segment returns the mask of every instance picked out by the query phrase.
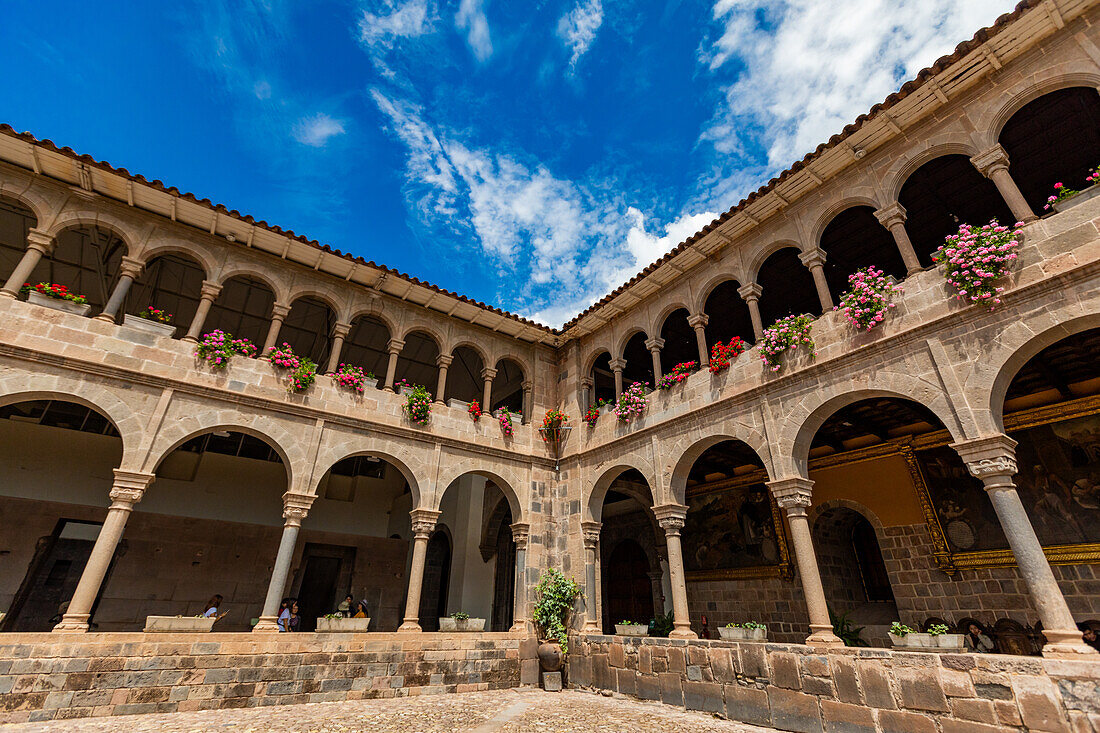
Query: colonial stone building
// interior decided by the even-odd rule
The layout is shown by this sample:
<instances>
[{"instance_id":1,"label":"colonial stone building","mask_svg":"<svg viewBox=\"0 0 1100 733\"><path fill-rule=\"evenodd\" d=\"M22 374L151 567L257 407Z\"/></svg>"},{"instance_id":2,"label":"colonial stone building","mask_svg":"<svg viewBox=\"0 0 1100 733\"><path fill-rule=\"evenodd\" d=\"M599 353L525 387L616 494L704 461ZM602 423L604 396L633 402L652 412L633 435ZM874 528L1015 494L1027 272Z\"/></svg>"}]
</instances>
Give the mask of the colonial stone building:
<instances>
[{"instance_id":1,"label":"colonial stone building","mask_svg":"<svg viewBox=\"0 0 1100 733\"><path fill-rule=\"evenodd\" d=\"M141 632L149 615L195 615L215 592L229 612L216 631L272 632L281 597L298 597L305 631L349 593L368 600L377 632L402 632L428 650L439 618L460 610L487 619L486 629L524 637L540 572L557 567L584 587L574 625L582 640L576 675L585 684L616 687L615 669L633 676L625 691L641 696L645 676L681 671L631 666L631 650L600 648L616 622L671 615L673 640L710 636L728 622L766 622L770 640L800 650L837 648L834 621L851 622L869 645L886 646L889 623L982 627L1001 653L1094 659L1077 625L1100 625L1100 198L1081 195L1047 210L1055 183L1082 190L1100 162L1100 4L1092 0L1029 0L966 43L637 276L556 331L26 134L0 129L0 402L0 630L47 645L43 632ZM948 234L992 220L1023 225L1018 257L993 310L958 298L930 257ZM874 264L905 289L879 327L860 333L835 309L852 273ZM698 369L674 386L648 394L645 411L625 422L604 408L591 426L580 415L642 382L652 387L684 361L707 366L714 345L737 337L753 345L723 370ZM814 349L788 351L776 372L764 367L759 343L767 326L791 314L811 314ZM255 343L262 358L237 355L222 369L196 356L196 345L217 329ZM320 366L315 385L288 391L288 374L262 355L284 342ZM87 297L87 315L24 301L21 285L55 282ZM405 409L411 384L425 385L435 400L426 425L411 420ZM174 333L155 334L136 316L150 306L173 313ZM377 376L360 394L331 376L345 363ZM564 409L572 429L559 441L538 428L548 409ZM1096 665L1081 661L1031 674L1097 680ZM1050 694L1065 722L1091 715L1059 688ZM712 644L690 642L706 660L706 684L723 682ZM786 693L778 657L758 677ZM9 709L47 712L46 691L38 703L12 699ZM1026 726L998 707L999 725ZM280 643L255 634L252 652ZM488 413L510 411L511 432ZM467 407L476 399L487 415L474 421Z\"/></svg>"}]
</instances>

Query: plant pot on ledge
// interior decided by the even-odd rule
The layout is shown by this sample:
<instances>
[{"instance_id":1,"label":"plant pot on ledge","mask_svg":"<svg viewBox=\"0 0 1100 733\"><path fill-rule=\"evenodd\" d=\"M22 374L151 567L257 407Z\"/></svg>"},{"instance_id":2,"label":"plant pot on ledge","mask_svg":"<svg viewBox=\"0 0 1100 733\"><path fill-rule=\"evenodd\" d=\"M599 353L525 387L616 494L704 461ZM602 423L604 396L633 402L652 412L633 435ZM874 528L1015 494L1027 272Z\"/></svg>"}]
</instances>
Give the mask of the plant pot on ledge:
<instances>
[{"instance_id":1,"label":"plant pot on ledge","mask_svg":"<svg viewBox=\"0 0 1100 733\"><path fill-rule=\"evenodd\" d=\"M46 296L34 290L28 293L27 302L68 313L74 314L80 316L87 316L91 308L91 304L85 303L81 304Z\"/></svg>"},{"instance_id":2,"label":"plant pot on ledge","mask_svg":"<svg viewBox=\"0 0 1100 733\"><path fill-rule=\"evenodd\" d=\"M762 642L766 641L767 632L767 628L755 629L723 626L718 628L720 636L723 640L734 641L749 641Z\"/></svg>"},{"instance_id":3,"label":"plant pot on ledge","mask_svg":"<svg viewBox=\"0 0 1100 733\"><path fill-rule=\"evenodd\" d=\"M479 632L484 630L485 624L485 618L456 619L449 617L441 617L439 620L439 630L442 632Z\"/></svg>"},{"instance_id":4,"label":"plant pot on ledge","mask_svg":"<svg viewBox=\"0 0 1100 733\"><path fill-rule=\"evenodd\" d=\"M1067 198L1051 205L1056 212L1060 213L1076 205L1100 196L1100 184L1095 184Z\"/></svg>"},{"instance_id":5,"label":"plant pot on ledge","mask_svg":"<svg viewBox=\"0 0 1100 733\"><path fill-rule=\"evenodd\" d=\"M147 616L143 632L188 633L211 632L217 617L156 616Z\"/></svg>"},{"instance_id":6,"label":"plant pot on ledge","mask_svg":"<svg viewBox=\"0 0 1100 733\"><path fill-rule=\"evenodd\" d=\"M340 633L363 632L368 632L371 617L333 618L323 618L317 618L316 632L336 632Z\"/></svg>"},{"instance_id":7,"label":"plant pot on ledge","mask_svg":"<svg viewBox=\"0 0 1100 733\"><path fill-rule=\"evenodd\" d=\"M644 637L648 635L648 626L644 624L615 624L615 634L621 636Z\"/></svg>"},{"instance_id":8,"label":"plant pot on ledge","mask_svg":"<svg viewBox=\"0 0 1100 733\"><path fill-rule=\"evenodd\" d=\"M125 314L123 320L123 324L127 327L133 328L156 336L171 339L174 335L176 331L176 326L158 321L130 314Z\"/></svg>"}]
</instances>

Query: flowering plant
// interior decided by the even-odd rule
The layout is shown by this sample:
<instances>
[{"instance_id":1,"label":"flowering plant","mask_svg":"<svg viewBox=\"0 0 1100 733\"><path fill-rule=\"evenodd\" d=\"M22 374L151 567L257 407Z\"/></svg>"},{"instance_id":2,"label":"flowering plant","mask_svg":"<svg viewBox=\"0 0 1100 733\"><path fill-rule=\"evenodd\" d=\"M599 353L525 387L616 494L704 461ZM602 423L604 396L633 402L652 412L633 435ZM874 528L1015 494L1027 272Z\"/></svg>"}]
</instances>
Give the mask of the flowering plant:
<instances>
[{"instance_id":1,"label":"flowering plant","mask_svg":"<svg viewBox=\"0 0 1100 733\"><path fill-rule=\"evenodd\" d=\"M546 412L542 424L541 428L556 428L568 422L568 417L563 411L556 409L551 409Z\"/></svg>"},{"instance_id":2,"label":"flowering plant","mask_svg":"<svg viewBox=\"0 0 1100 733\"><path fill-rule=\"evenodd\" d=\"M231 335L219 329L215 330L204 335L196 347L195 355L199 358L205 360L212 369L223 369L227 367L232 356L237 354L248 357L255 357L258 349L247 339L233 339Z\"/></svg>"},{"instance_id":3,"label":"flowering plant","mask_svg":"<svg viewBox=\"0 0 1100 733\"><path fill-rule=\"evenodd\" d=\"M288 343L284 342L281 346L272 347L268 355L268 357L273 365L281 368L296 369L300 366L301 360L299 356L294 353L293 349Z\"/></svg>"},{"instance_id":4,"label":"flowering plant","mask_svg":"<svg viewBox=\"0 0 1100 733\"><path fill-rule=\"evenodd\" d=\"M483 412L478 400L474 399L470 403L467 411L475 422L478 422L483 413Z\"/></svg>"},{"instance_id":5,"label":"flowering plant","mask_svg":"<svg viewBox=\"0 0 1100 733\"><path fill-rule=\"evenodd\" d=\"M884 276L882 271L873 266L859 269L849 277L850 288L840 296L840 304L833 310L843 310L850 324L861 330L869 331L884 319L888 310L896 307L893 298L903 292L903 288Z\"/></svg>"},{"instance_id":6,"label":"flowering plant","mask_svg":"<svg viewBox=\"0 0 1100 733\"><path fill-rule=\"evenodd\" d=\"M138 316L144 319L157 321L163 323L170 323L174 315L169 313L162 309L158 309L152 306L148 306L145 310L141 311Z\"/></svg>"},{"instance_id":7,"label":"flowering plant","mask_svg":"<svg viewBox=\"0 0 1100 733\"><path fill-rule=\"evenodd\" d=\"M432 397L425 387L418 385L412 385L412 391L407 395L404 410L409 419L413 422L422 426L426 426L430 418ZM408 385L404 379L400 384Z\"/></svg>"},{"instance_id":8,"label":"flowering plant","mask_svg":"<svg viewBox=\"0 0 1100 733\"><path fill-rule=\"evenodd\" d=\"M632 419L639 416L645 411L648 402L645 392L646 383L635 382L620 395L614 413L620 422L628 422Z\"/></svg>"},{"instance_id":9,"label":"flowering plant","mask_svg":"<svg viewBox=\"0 0 1100 733\"><path fill-rule=\"evenodd\" d=\"M600 415L599 405L594 404L594 405L589 406L582 416L582 420L592 429L595 425Z\"/></svg>"},{"instance_id":10,"label":"flowering plant","mask_svg":"<svg viewBox=\"0 0 1100 733\"><path fill-rule=\"evenodd\" d=\"M1007 275L1010 263L1016 258L1023 225L1017 222L1013 228L1000 225L996 219L976 230L967 224L961 225L958 234L948 236L944 244L932 256L935 262L943 266L946 279L957 291L957 297L975 303L989 304L991 310L1001 302L1000 295L1005 288L996 286L995 282Z\"/></svg>"},{"instance_id":11,"label":"flowering plant","mask_svg":"<svg viewBox=\"0 0 1100 733\"><path fill-rule=\"evenodd\" d=\"M504 436L509 438L514 435L514 431L511 414L507 408L503 408L500 413L498 419Z\"/></svg>"},{"instance_id":12,"label":"flowering plant","mask_svg":"<svg viewBox=\"0 0 1100 733\"><path fill-rule=\"evenodd\" d=\"M68 301L79 304L86 304L86 296L71 293L66 286L58 284L45 282L41 282L33 286L29 283L25 283L19 291L24 294L34 291L51 298Z\"/></svg>"},{"instance_id":13,"label":"flowering plant","mask_svg":"<svg viewBox=\"0 0 1100 733\"><path fill-rule=\"evenodd\" d=\"M715 343L712 349L708 368L711 373L718 373L730 367L731 360L737 357L747 349L747 345L741 337L733 336L726 344L722 344L720 341Z\"/></svg>"},{"instance_id":14,"label":"flowering plant","mask_svg":"<svg viewBox=\"0 0 1100 733\"><path fill-rule=\"evenodd\" d=\"M1052 209L1054 205L1080 192L1068 188L1061 182L1054 183L1054 194L1048 197L1047 202L1044 206L1044 210L1048 210Z\"/></svg>"},{"instance_id":15,"label":"flowering plant","mask_svg":"<svg viewBox=\"0 0 1100 733\"><path fill-rule=\"evenodd\" d=\"M315 382L317 366L311 359L295 354L292 347L285 342L280 346L272 348L269 354L269 358L272 364L277 367L292 370L288 376L288 392L302 392Z\"/></svg>"},{"instance_id":16,"label":"flowering plant","mask_svg":"<svg viewBox=\"0 0 1100 733\"><path fill-rule=\"evenodd\" d=\"M1086 177L1086 182L1090 184L1100 184L1100 166L1096 166L1098 167L1092 171L1089 176Z\"/></svg>"},{"instance_id":17,"label":"flowering plant","mask_svg":"<svg viewBox=\"0 0 1100 733\"><path fill-rule=\"evenodd\" d=\"M374 379L373 374L364 372L362 368L344 363L340 363L336 371L331 375L338 385L352 390L358 393L362 394L364 390L364 380L368 378Z\"/></svg>"},{"instance_id":18,"label":"flowering plant","mask_svg":"<svg viewBox=\"0 0 1100 733\"><path fill-rule=\"evenodd\" d=\"M810 359L816 358L815 347L811 334L812 316L805 314L793 315L782 318L764 330L763 336L760 342L761 352L761 358L772 372L779 371L782 365L780 358L785 351L794 350L803 345L808 346L810 350Z\"/></svg>"},{"instance_id":19,"label":"flowering plant","mask_svg":"<svg viewBox=\"0 0 1100 733\"><path fill-rule=\"evenodd\" d=\"M699 368L698 361L690 361L677 364L668 374L663 375L661 379L657 381L656 388L661 390L668 389L686 380L688 376Z\"/></svg>"}]
</instances>

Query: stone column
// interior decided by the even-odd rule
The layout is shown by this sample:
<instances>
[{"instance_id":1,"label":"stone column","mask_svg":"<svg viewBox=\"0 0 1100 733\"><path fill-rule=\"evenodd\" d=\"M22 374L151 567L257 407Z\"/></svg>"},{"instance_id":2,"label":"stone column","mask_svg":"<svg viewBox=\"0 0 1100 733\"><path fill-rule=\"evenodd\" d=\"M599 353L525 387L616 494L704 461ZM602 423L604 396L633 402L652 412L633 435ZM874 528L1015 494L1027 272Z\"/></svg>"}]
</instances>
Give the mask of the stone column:
<instances>
[{"instance_id":1,"label":"stone column","mask_svg":"<svg viewBox=\"0 0 1100 733\"><path fill-rule=\"evenodd\" d=\"M444 398L449 367L453 360L453 355L447 354L441 354L437 356L436 362L438 370L437 382L435 398L435 402L441 404L446 403Z\"/></svg>"},{"instance_id":2,"label":"stone column","mask_svg":"<svg viewBox=\"0 0 1100 733\"><path fill-rule=\"evenodd\" d=\"M799 255L800 260L810 271L814 281L823 313L832 310L833 304L827 281L823 269L823 265L826 259L826 253L820 247L816 247Z\"/></svg>"},{"instance_id":3,"label":"stone column","mask_svg":"<svg viewBox=\"0 0 1100 733\"><path fill-rule=\"evenodd\" d=\"M594 380L591 378L582 378L580 381L581 393L580 408L582 412L586 411L594 401Z\"/></svg>"},{"instance_id":4,"label":"stone column","mask_svg":"<svg viewBox=\"0 0 1100 733\"><path fill-rule=\"evenodd\" d=\"M907 270L907 275L911 275L921 270L921 266L905 227L907 212L899 203L895 202L874 212L877 219L892 235L894 239Z\"/></svg>"},{"instance_id":5,"label":"stone column","mask_svg":"<svg viewBox=\"0 0 1100 733\"><path fill-rule=\"evenodd\" d=\"M585 607L585 620L582 628L582 632L597 634L601 632L600 625L600 619L597 613L597 600L598 590L596 586L596 575L597 551L602 527L602 523L593 521L582 521L581 525L582 529L585 554L585 589L584 593Z\"/></svg>"},{"instance_id":6,"label":"stone column","mask_svg":"<svg viewBox=\"0 0 1100 733\"><path fill-rule=\"evenodd\" d=\"M222 286L215 282L206 280L202 284L199 303L187 333L181 340L188 342L196 343L202 331L206 319L213 304L222 290Z\"/></svg>"},{"instance_id":7,"label":"stone column","mask_svg":"<svg viewBox=\"0 0 1100 733\"><path fill-rule=\"evenodd\" d=\"M809 646L840 647L845 644L834 634L827 606L808 522L807 510L811 503L813 481L803 478L792 478L769 482L768 486L780 507L786 511L798 571L801 581L809 615L810 634L806 641Z\"/></svg>"},{"instance_id":8,"label":"stone column","mask_svg":"<svg viewBox=\"0 0 1100 733\"><path fill-rule=\"evenodd\" d=\"M699 356L699 363L702 368L709 367L709 351L706 338L705 329L709 322L709 316L705 314L701 313L692 315L688 319L688 324L693 328L696 337Z\"/></svg>"},{"instance_id":9,"label":"stone column","mask_svg":"<svg viewBox=\"0 0 1100 733\"><path fill-rule=\"evenodd\" d=\"M403 340L390 338L387 345L389 355L385 380L383 390L390 392L395 392L394 388L395 376L398 358L405 345Z\"/></svg>"},{"instance_id":10,"label":"stone column","mask_svg":"<svg viewBox=\"0 0 1100 733\"><path fill-rule=\"evenodd\" d=\"M1015 453L1016 441L1004 434L951 444L964 460L971 474L982 481L993 506L1042 623L1047 642L1043 650L1044 656L1061 656L1096 655L1096 651L1084 643L1017 491L1013 478L1017 471Z\"/></svg>"},{"instance_id":11,"label":"stone column","mask_svg":"<svg viewBox=\"0 0 1100 733\"><path fill-rule=\"evenodd\" d=\"M155 478L155 474L115 469L113 485L109 495L112 502L68 607L61 620L52 630L59 633L79 633L87 631L90 614L134 504L140 501L145 491Z\"/></svg>"},{"instance_id":12,"label":"stone column","mask_svg":"<svg viewBox=\"0 0 1100 733\"><path fill-rule=\"evenodd\" d=\"M492 383L497 373L495 368L484 367L481 372L481 376L483 380L483 410L488 411L491 407Z\"/></svg>"},{"instance_id":13,"label":"stone column","mask_svg":"<svg viewBox=\"0 0 1100 733\"><path fill-rule=\"evenodd\" d=\"M56 240L40 229L30 229L27 234L26 251L3 287L0 291L0 297L15 298L24 284L28 281L42 257L51 254L56 244Z\"/></svg>"},{"instance_id":14,"label":"stone column","mask_svg":"<svg viewBox=\"0 0 1100 733\"><path fill-rule=\"evenodd\" d=\"M281 328L283 322L290 310L290 306L276 302L272 307L271 322L262 348L260 354L264 355L276 346Z\"/></svg>"},{"instance_id":15,"label":"stone column","mask_svg":"<svg viewBox=\"0 0 1100 733\"><path fill-rule=\"evenodd\" d=\"M759 299L762 294L762 289L760 285L754 282L751 282L739 287L738 292L749 308L755 339L757 341L761 340L763 336L763 328L759 306Z\"/></svg>"},{"instance_id":16,"label":"stone column","mask_svg":"<svg viewBox=\"0 0 1100 733\"><path fill-rule=\"evenodd\" d=\"M651 354L654 378L654 383L650 386L655 389L662 376L661 360L660 355L666 340L659 338L651 338L644 343Z\"/></svg>"},{"instance_id":17,"label":"stone column","mask_svg":"<svg viewBox=\"0 0 1100 733\"><path fill-rule=\"evenodd\" d=\"M986 177L993 181L1012 213L1018 221L1026 223L1032 221L1037 218L1032 210L1009 172L1009 161L1007 153L1001 145L997 144L970 159L971 163ZM1014 222L1001 222L1008 227Z\"/></svg>"},{"instance_id":18,"label":"stone column","mask_svg":"<svg viewBox=\"0 0 1100 733\"><path fill-rule=\"evenodd\" d=\"M533 382L528 380L522 383L523 397L522 403L523 417L523 422L528 423L532 423L534 418L533 411Z\"/></svg>"},{"instance_id":19,"label":"stone column","mask_svg":"<svg viewBox=\"0 0 1100 733\"><path fill-rule=\"evenodd\" d=\"M510 525L516 547L514 603L514 619L510 632L526 631L527 623L526 554L528 543L530 527L528 523L514 523Z\"/></svg>"},{"instance_id":20,"label":"stone column","mask_svg":"<svg viewBox=\"0 0 1100 733\"><path fill-rule=\"evenodd\" d=\"M623 389L623 371L626 365L626 361L621 358L610 360L609 365L614 374L615 388L615 399L617 400L622 395Z\"/></svg>"},{"instance_id":21,"label":"stone column","mask_svg":"<svg viewBox=\"0 0 1100 733\"><path fill-rule=\"evenodd\" d=\"M669 638L698 638L696 633L691 631L686 589L686 581L682 556L680 533L684 525L687 510L687 506L676 504L667 504L653 507L658 523L664 530L671 578L674 624L674 628Z\"/></svg>"},{"instance_id":22,"label":"stone column","mask_svg":"<svg viewBox=\"0 0 1100 733\"><path fill-rule=\"evenodd\" d=\"M340 363L344 342L350 331L351 325L347 323L336 323L333 328L333 340L331 352L325 372L330 374L336 371Z\"/></svg>"},{"instance_id":23,"label":"stone column","mask_svg":"<svg viewBox=\"0 0 1100 733\"><path fill-rule=\"evenodd\" d=\"M302 522L307 515L315 496L287 492L283 497L284 511L284 526L262 611L253 632L278 632L278 617L280 601L286 591L286 586L293 560L298 536Z\"/></svg>"},{"instance_id":24,"label":"stone column","mask_svg":"<svg viewBox=\"0 0 1100 733\"><path fill-rule=\"evenodd\" d=\"M114 322L132 284L140 275L144 267L144 263L136 258L124 256L121 262L119 279L102 312L95 319Z\"/></svg>"},{"instance_id":25,"label":"stone column","mask_svg":"<svg viewBox=\"0 0 1100 733\"><path fill-rule=\"evenodd\" d=\"M428 540L441 512L423 509L415 509L410 512L412 532L414 537L414 543L404 620L398 630L399 633L417 633L422 631L419 621L419 609Z\"/></svg>"}]
</instances>

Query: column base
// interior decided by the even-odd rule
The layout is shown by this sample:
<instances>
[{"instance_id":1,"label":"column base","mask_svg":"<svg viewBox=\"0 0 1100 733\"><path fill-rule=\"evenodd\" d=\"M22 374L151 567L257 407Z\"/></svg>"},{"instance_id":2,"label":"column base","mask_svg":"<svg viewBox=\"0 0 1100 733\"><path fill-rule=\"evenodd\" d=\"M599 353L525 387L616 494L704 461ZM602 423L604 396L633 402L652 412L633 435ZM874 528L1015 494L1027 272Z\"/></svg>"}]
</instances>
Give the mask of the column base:
<instances>
[{"instance_id":1,"label":"column base","mask_svg":"<svg viewBox=\"0 0 1100 733\"><path fill-rule=\"evenodd\" d=\"M1043 634L1048 640L1041 651L1044 658L1066 658L1079 659L1090 655L1094 659L1098 657L1098 651L1083 642L1081 631L1074 629L1066 630L1043 630Z\"/></svg>"},{"instance_id":2,"label":"column base","mask_svg":"<svg viewBox=\"0 0 1100 733\"><path fill-rule=\"evenodd\" d=\"M529 632L528 625L526 620L516 620L513 624L509 629L509 633Z\"/></svg>"},{"instance_id":3,"label":"column base","mask_svg":"<svg viewBox=\"0 0 1100 733\"><path fill-rule=\"evenodd\" d=\"M820 625L810 624L811 634L807 638L805 642L808 646L823 648L841 648L845 646L844 642L840 638L836 636L831 625Z\"/></svg>"},{"instance_id":4,"label":"column base","mask_svg":"<svg viewBox=\"0 0 1100 733\"><path fill-rule=\"evenodd\" d=\"M183 336L180 340L187 343L198 343L198 338L189 336Z\"/></svg>"},{"instance_id":5,"label":"column base","mask_svg":"<svg viewBox=\"0 0 1100 733\"><path fill-rule=\"evenodd\" d=\"M252 630L255 633L278 633L280 630L277 622L279 617L275 616L260 616L257 623Z\"/></svg>"},{"instance_id":6,"label":"column base","mask_svg":"<svg viewBox=\"0 0 1100 733\"><path fill-rule=\"evenodd\" d=\"M698 635L690 629L690 626L677 626L669 633L669 638L690 639L697 639Z\"/></svg>"},{"instance_id":7,"label":"column base","mask_svg":"<svg viewBox=\"0 0 1100 733\"><path fill-rule=\"evenodd\" d=\"M0 290L0 298L16 299L17 293L4 290Z\"/></svg>"},{"instance_id":8,"label":"column base","mask_svg":"<svg viewBox=\"0 0 1100 733\"><path fill-rule=\"evenodd\" d=\"M88 630L88 620L91 614L71 614L67 613L63 615L62 619L52 630L53 633L86 633Z\"/></svg>"},{"instance_id":9,"label":"column base","mask_svg":"<svg viewBox=\"0 0 1100 733\"><path fill-rule=\"evenodd\" d=\"M406 621L398 628L397 633L424 633L418 622L414 621Z\"/></svg>"},{"instance_id":10,"label":"column base","mask_svg":"<svg viewBox=\"0 0 1100 733\"><path fill-rule=\"evenodd\" d=\"M602 630L597 622L594 621L590 622L586 622L580 631L585 634L602 634Z\"/></svg>"},{"instance_id":11,"label":"column base","mask_svg":"<svg viewBox=\"0 0 1100 733\"><path fill-rule=\"evenodd\" d=\"M94 321L95 320L111 323L115 323L115 316L103 313L102 313L94 317Z\"/></svg>"}]
</instances>

